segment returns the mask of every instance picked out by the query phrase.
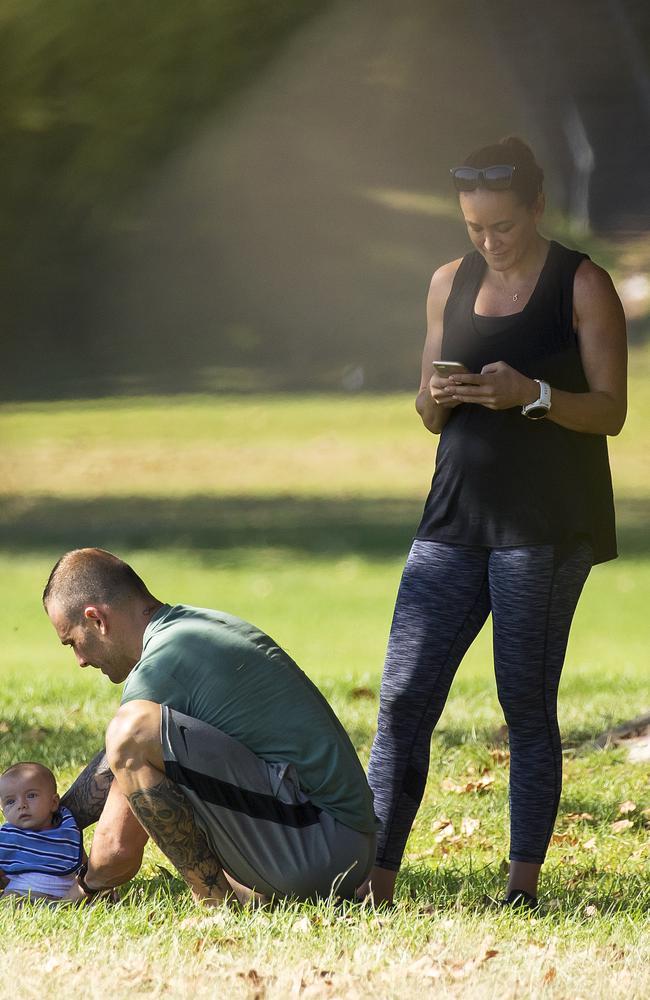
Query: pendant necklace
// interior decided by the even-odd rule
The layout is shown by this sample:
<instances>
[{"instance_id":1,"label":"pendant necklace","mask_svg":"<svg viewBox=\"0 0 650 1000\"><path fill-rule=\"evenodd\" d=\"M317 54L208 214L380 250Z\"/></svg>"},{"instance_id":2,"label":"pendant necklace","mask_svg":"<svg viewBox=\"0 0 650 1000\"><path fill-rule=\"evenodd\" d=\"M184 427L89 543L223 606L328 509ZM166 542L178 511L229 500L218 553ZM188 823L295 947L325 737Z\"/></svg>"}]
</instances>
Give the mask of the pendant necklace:
<instances>
[{"instance_id":1,"label":"pendant necklace","mask_svg":"<svg viewBox=\"0 0 650 1000\"><path fill-rule=\"evenodd\" d=\"M512 297L512 301L514 302L518 302L519 292L515 292Z\"/></svg>"}]
</instances>

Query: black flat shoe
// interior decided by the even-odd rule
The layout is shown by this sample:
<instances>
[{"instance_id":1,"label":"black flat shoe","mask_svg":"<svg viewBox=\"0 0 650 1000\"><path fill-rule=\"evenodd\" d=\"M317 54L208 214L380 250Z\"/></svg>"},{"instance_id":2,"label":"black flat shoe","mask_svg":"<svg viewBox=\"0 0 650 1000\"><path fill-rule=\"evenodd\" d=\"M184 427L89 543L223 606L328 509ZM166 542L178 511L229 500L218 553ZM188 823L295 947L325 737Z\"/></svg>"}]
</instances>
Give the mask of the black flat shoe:
<instances>
[{"instance_id":1,"label":"black flat shoe","mask_svg":"<svg viewBox=\"0 0 650 1000\"><path fill-rule=\"evenodd\" d=\"M500 907L509 907L515 909L535 910L538 906L538 898L523 890L511 890L507 897L500 901Z\"/></svg>"}]
</instances>

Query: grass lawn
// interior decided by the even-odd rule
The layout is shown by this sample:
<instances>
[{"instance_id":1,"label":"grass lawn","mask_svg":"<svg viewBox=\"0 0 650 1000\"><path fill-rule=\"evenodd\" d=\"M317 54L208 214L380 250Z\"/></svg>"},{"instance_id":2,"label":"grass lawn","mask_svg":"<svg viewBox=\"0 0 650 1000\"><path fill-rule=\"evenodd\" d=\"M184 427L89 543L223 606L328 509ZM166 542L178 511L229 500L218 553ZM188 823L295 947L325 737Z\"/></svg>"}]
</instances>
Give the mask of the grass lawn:
<instances>
[{"instance_id":1,"label":"grass lawn","mask_svg":"<svg viewBox=\"0 0 650 1000\"><path fill-rule=\"evenodd\" d=\"M43 972L49 993L76 990L88 996L304 997L400 997L414 990L443 997L638 997L650 995L649 765L629 763L623 749L594 750L587 742L605 728L649 709L647 597L650 587L649 350L633 351L630 419L611 447L619 515L621 558L593 571L575 620L562 687L560 713L566 747L564 796L542 886L543 911L533 918L498 912L485 902L501 893L506 852L508 758L492 676L489 627L484 630L463 664L433 743L429 787L408 846L396 910L388 914L289 904L270 912L206 913L195 907L156 849L148 847L144 867L119 907L73 911L0 906L0 965L7 994L43 995ZM224 608L255 621L283 644L327 693L366 762L374 728L380 672L399 573L429 481L436 442L419 427L410 397L394 396L136 399L0 407L0 521L1 635L0 768L18 759L41 759L53 766L63 788L100 744L120 692L92 671L79 672L69 650L61 649L40 608L40 593L54 560L67 548L94 543L113 549L132 562L160 599Z\"/></svg>"}]
</instances>

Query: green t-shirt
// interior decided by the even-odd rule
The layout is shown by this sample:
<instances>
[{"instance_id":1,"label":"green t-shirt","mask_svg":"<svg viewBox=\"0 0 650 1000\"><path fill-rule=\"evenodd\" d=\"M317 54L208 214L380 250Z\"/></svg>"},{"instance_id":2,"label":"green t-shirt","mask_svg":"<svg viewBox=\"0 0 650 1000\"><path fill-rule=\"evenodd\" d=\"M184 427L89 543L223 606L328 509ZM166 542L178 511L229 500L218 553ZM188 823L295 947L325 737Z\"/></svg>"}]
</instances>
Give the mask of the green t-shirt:
<instances>
[{"instance_id":1,"label":"green t-shirt","mask_svg":"<svg viewBox=\"0 0 650 1000\"><path fill-rule=\"evenodd\" d=\"M215 726L265 760L293 763L303 791L315 804L347 826L366 833L377 830L371 790L352 743L325 698L292 659L271 638L247 622L226 613L182 605L163 605L145 629L142 655L125 682L121 703L141 699L153 701Z\"/></svg>"}]
</instances>

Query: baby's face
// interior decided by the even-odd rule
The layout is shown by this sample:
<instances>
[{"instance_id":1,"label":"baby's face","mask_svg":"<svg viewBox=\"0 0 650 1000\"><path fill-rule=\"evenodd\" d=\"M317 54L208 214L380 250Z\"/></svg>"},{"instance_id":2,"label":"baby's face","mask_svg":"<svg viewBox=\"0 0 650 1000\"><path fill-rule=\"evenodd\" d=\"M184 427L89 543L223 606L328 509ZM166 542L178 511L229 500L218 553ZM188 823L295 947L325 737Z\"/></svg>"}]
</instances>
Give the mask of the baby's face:
<instances>
[{"instance_id":1,"label":"baby's face","mask_svg":"<svg viewBox=\"0 0 650 1000\"><path fill-rule=\"evenodd\" d=\"M59 807L59 797L52 789L51 781L43 774L35 770L26 770L13 775L6 775L0 782L0 804L6 821L22 829L31 830L43 830L51 827L53 815Z\"/></svg>"}]
</instances>

